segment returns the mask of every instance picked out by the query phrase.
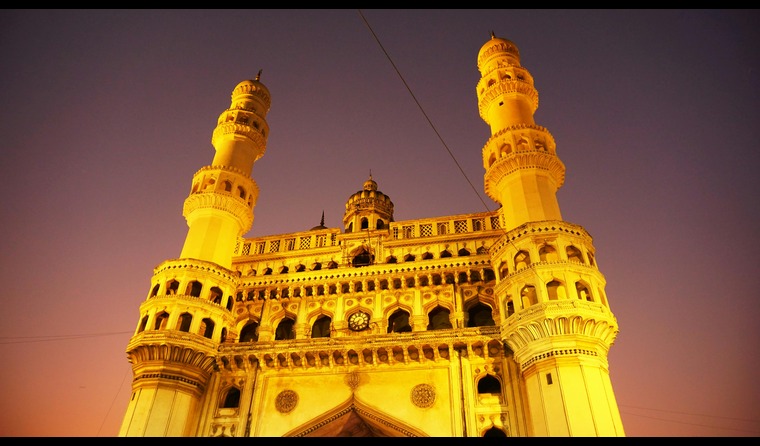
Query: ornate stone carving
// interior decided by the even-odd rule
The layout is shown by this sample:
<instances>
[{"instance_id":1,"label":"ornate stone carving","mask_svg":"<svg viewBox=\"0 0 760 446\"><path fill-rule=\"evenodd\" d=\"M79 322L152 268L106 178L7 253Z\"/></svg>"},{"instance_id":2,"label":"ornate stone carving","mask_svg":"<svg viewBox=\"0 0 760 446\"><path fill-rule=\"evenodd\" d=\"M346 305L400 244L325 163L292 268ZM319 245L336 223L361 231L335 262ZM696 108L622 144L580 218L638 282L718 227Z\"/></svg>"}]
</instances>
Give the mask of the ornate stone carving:
<instances>
[{"instance_id":1,"label":"ornate stone carving","mask_svg":"<svg viewBox=\"0 0 760 446\"><path fill-rule=\"evenodd\" d=\"M436 396L434 387L430 385L426 384L418 384L412 389L411 394L411 400L413 404L419 407L423 408L427 408L432 407L435 402L435 398Z\"/></svg>"},{"instance_id":2,"label":"ornate stone carving","mask_svg":"<svg viewBox=\"0 0 760 446\"><path fill-rule=\"evenodd\" d=\"M278 394L275 400L275 406L278 411L282 413L287 413L293 410L296 406L298 402L298 396L296 392L291 390L284 390Z\"/></svg>"}]
</instances>

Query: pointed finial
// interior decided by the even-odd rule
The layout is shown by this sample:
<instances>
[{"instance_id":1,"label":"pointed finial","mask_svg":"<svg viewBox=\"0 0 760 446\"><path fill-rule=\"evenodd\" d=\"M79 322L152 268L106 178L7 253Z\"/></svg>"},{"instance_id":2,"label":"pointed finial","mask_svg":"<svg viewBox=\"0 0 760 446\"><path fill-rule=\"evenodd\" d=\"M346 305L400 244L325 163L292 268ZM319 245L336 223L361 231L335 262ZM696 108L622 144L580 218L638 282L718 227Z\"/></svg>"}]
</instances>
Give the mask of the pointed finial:
<instances>
[{"instance_id":1,"label":"pointed finial","mask_svg":"<svg viewBox=\"0 0 760 446\"><path fill-rule=\"evenodd\" d=\"M369 171L369 179L373 179L372 178L371 168Z\"/></svg>"},{"instance_id":2,"label":"pointed finial","mask_svg":"<svg viewBox=\"0 0 760 446\"><path fill-rule=\"evenodd\" d=\"M324 226L324 211L322 211L322 215L320 225L323 226Z\"/></svg>"},{"instance_id":3,"label":"pointed finial","mask_svg":"<svg viewBox=\"0 0 760 446\"><path fill-rule=\"evenodd\" d=\"M258 73L255 79L257 81L259 81L262 73L263 69L260 69L258 72Z\"/></svg>"},{"instance_id":4,"label":"pointed finial","mask_svg":"<svg viewBox=\"0 0 760 446\"><path fill-rule=\"evenodd\" d=\"M491 31L490 36L491 34L491 39L494 39L495 38L495 34L494 31Z\"/></svg>"}]
</instances>

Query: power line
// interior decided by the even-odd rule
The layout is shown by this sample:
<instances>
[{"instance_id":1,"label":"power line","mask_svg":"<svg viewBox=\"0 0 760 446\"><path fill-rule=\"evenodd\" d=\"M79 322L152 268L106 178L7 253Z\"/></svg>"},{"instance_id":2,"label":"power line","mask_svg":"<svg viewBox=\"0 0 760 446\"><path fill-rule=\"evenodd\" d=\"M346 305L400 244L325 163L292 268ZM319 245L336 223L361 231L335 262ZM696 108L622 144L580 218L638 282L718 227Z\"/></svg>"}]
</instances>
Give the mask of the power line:
<instances>
[{"instance_id":1,"label":"power line","mask_svg":"<svg viewBox=\"0 0 760 446\"><path fill-rule=\"evenodd\" d=\"M757 434L760 434L760 430L752 430L736 428L715 426L713 425L707 425L699 423L695 423L683 421L668 419L661 418L621 411L621 413L629 415L652 419L665 422L682 424L709 428L716 429L729 430L741 432L745 432ZM716 417L705 415L698 415L700 416L718 418L726 418L724 417ZM648 410L663 411L658 409L643 409Z\"/></svg>"},{"instance_id":2,"label":"power line","mask_svg":"<svg viewBox=\"0 0 760 446\"><path fill-rule=\"evenodd\" d=\"M429 117L386 50L375 33L360 9L357 9L358 13L397 74L432 129L476 195L487 211L491 211L488 207L479 193L468 177ZM703 424L685 422L625 412L620 413L663 421L698 426L738 431L745 432L760 433L760 431L703 425ZM636 409L675 413L676 414L717 418L738 421L758 422L758 420L751 420L707 415L691 414L660 409L652 409L619 405L621 407L628 407ZM506 229L502 228L502 231L506 233Z\"/></svg>"},{"instance_id":3,"label":"power line","mask_svg":"<svg viewBox=\"0 0 760 446\"><path fill-rule=\"evenodd\" d=\"M487 211L491 211L475 187L467 176L463 169L428 116L402 75L369 24L360 9L358 9L359 14L377 43L394 69L409 93L415 102L430 126L435 133L446 150L484 207Z\"/></svg>"},{"instance_id":4,"label":"power line","mask_svg":"<svg viewBox=\"0 0 760 446\"><path fill-rule=\"evenodd\" d=\"M696 416L715 418L720 418L728 420L741 421L760 423L760 419L745 419L730 417L725 417L714 415L699 414L668 410L660 409L645 408L641 407L625 405L620 404L619 407L626 407L634 409L649 410L663 412L672 413L681 415Z\"/></svg>"}]
</instances>

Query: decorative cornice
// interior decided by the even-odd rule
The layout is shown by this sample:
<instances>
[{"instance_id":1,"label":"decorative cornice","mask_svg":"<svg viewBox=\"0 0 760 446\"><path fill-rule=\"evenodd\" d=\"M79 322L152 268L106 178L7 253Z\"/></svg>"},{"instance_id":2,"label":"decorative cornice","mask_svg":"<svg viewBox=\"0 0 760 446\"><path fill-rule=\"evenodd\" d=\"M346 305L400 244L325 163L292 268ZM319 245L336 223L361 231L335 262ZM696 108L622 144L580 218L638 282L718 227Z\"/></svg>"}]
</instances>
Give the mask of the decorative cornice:
<instances>
[{"instance_id":1,"label":"decorative cornice","mask_svg":"<svg viewBox=\"0 0 760 446\"><path fill-rule=\"evenodd\" d=\"M226 212L235 218L240 226L242 232L248 231L251 227L253 220L253 211L248 205L239 198L233 195L214 192L200 192L191 194L184 202L183 211L183 216L187 219L192 218L192 213L197 210L201 209L205 210L212 209Z\"/></svg>"}]
</instances>

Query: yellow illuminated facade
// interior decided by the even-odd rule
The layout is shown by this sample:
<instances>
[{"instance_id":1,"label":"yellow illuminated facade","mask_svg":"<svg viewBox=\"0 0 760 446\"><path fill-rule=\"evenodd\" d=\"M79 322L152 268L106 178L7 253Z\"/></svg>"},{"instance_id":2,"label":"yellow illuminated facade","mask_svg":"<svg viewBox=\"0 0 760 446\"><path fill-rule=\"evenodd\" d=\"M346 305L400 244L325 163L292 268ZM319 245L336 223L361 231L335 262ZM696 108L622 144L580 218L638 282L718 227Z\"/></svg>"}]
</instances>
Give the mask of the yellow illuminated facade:
<instances>
[{"instance_id":1,"label":"yellow illuminated facade","mask_svg":"<svg viewBox=\"0 0 760 446\"><path fill-rule=\"evenodd\" d=\"M133 370L132 392L119 436L231 436L235 437L328 436L457 436L625 436L609 373L608 352L619 330L605 293L605 279L597 266L592 238L583 227L562 220L556 194L564 181L565 169L549 131L533 122L539 99L531 74L521 65L518 49L511 41L493 36L479 50L476 64L482 76L476 87L478 111L492 131L482 150L485 193L501 206L494 211L395 222L393 203L371 176L346 202L342 229L321 225L299 232L244 239L251 228L259 187L250 176L255 162L264 155L269 132L266 117L272 98L259 77L239 83L232 92L230 108L221 113L211 141L216 152L211 164L196 171L183 210L189 229L180 257L156 266L127 354Z\"/></svg>"}]
</instances>

